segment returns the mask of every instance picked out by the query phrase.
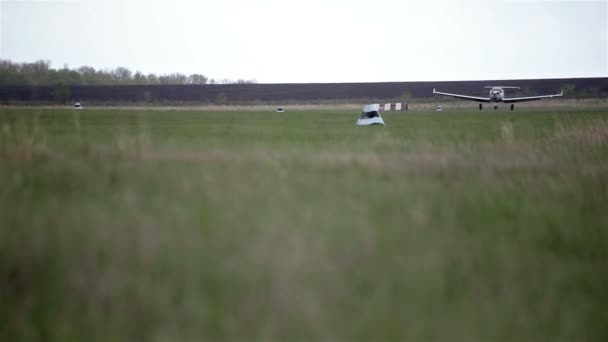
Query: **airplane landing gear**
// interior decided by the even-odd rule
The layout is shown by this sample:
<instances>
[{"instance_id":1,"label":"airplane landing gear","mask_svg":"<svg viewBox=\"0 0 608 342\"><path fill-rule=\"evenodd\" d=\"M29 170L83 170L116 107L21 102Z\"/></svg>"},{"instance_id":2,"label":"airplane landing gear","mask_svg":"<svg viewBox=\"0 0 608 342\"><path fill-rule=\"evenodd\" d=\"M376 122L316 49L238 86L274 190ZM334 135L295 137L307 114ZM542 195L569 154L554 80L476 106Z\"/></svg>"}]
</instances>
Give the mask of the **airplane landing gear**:
<instances>
[{"instance_id":1,"label":"airplane landing gear","mask_svg":"<svg viewBox=\"0 0 608 342\"><path fill-rule=\"evenodd\" d=\"M514 104L511 104L510 108L512 112L514 109Z\"/></svg>"},{"instance_id":2,"label":"airplane landing gear","mask_svg":"<svg viewBox=\"0 0 608 342\"><path fill-rule=\"evenodd\" d=\"M481 111L483 108L482 104L480 102L479 104L479 110Z\"/></svg>"}]
</instances>

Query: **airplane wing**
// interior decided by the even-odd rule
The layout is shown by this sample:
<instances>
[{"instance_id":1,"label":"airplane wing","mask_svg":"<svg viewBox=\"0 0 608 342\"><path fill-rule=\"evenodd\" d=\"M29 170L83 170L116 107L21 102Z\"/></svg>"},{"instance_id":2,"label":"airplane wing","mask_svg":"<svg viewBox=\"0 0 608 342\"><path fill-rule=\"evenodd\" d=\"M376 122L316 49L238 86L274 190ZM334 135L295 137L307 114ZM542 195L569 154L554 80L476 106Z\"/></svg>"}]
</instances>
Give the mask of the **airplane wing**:
<instances>
[{"instance_id":1,"label":"airplane wing","mask_svg":"<svg viewBox=\"0 0 608 342\"><path fill-rule=\"evenodd\" d=\"M559 94L548 95L536 96L527 97L511 98L505 98L504 97L503 102L508 103L512 103L530 101L538 100L547 98L560 97L563 95L563 91Z\"/></svg>"},{"instance_id":2,"label":"airplane wing","mask_svg":"<svg viewBox=\"0 0 608 342\"><path fill-rule=\"evenodd\" d=\"M489 103L491 99L487 98L479 97L465 95L457 94L446 93L442 92L438 92L433 89L433 93L436 94L453 97L456 98L473 101Z\"/></svg>"}]
</instances>

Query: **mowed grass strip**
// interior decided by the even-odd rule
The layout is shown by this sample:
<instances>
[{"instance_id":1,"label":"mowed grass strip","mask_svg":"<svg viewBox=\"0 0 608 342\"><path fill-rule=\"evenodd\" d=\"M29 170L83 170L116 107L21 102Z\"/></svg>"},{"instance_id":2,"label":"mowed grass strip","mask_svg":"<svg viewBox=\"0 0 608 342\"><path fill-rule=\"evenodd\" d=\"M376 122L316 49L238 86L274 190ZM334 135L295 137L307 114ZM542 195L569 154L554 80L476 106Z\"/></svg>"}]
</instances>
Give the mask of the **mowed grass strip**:
<instances>
[{"instance_id":1,"label":"mowed grass strip","mask_svg":"<svg viewBox=\"0 0 608 342\"><path fill-rule=\"evenodd\" d=\"M0 109L0 340L230 340L253 339L568 340L608 340L608 291L608 111L408 113L384 113L386 127L355 127L356 113L346 111L222 112Z\"/></svg>"}]
</instances>

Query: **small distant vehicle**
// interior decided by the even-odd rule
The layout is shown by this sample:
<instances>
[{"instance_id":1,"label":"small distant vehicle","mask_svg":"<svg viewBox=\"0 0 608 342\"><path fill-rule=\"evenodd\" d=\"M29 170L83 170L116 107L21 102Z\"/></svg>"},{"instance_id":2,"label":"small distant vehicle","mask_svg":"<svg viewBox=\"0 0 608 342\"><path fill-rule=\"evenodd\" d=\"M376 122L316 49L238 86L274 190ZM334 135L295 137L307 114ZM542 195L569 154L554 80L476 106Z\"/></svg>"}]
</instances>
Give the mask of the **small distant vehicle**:
<instances>
[{"instance_id":1,"label":"small distant vehicle","mask_svg":"<svg viewBox=\"0 0 608 342\"><path fill-rule=\"evenodd\" d=\"M443 107L440 105L439 104L436 108L436 111L443 111Z\"/></svg>"},{"instance_id":2,"label":"small distant vehicle","mask_svg":"<svg viewBox=\"0 0 608 342\"><path fill-rule=\"evenodd\" d=\"M433 89L433 93L435 94L452 97L460 99L479 102L479 110L483 109L482 103L495 103L494 108L496 111L499 106L495 104L501 102L511 104L510 109L514 111L514 103L538 100L549 98L560 97L563 95L563 91L558 94L512 98L506 98L504 89L520 89L519 87L503 86L487 86L484 88L490 89L488 98L457 94L439 92Z\"/></svg>"},{"instance_id":3,"label":"small distant vehicle","mask_svg":"<svg viewBox=\"0 0 608 342\"><path fill-rule=\"evenodd\" d=\"M364 107L360 117L357 121L357 126L380 125L385 125L384 121L380 115L380 104L371 104Z\"/></svg>"},{"instance_id":4,"label":"small distant vehicle","mask_svg":"<svg viewBox=\"0 0 608 342\"><path fill-rule=\"evenodd\" d=\"M278 107L276 111L276 112L281 113L283 113L285 111L283 107Z\"/></svg>"},{"instance_id":5,"label":"small distant vehicle","mask_svg":"<svg viewBox=\"0 0 608 342\"><path fill-rule=\"evenodd\" d=\"M76 102L73 107L75 109L82 109L82 106L80 102Z\"/></svg>"}]
</instances>

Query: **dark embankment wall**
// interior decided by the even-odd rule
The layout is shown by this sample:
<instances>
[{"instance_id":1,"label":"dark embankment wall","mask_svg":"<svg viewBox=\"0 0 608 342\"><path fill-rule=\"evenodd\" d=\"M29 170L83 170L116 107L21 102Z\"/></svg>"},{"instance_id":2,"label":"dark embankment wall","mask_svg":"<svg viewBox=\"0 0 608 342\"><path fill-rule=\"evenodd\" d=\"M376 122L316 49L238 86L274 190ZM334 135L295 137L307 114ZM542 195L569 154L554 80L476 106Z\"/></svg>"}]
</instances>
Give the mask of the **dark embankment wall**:
<instances>
[{"instance_id":1,"label":"dark embankment wall","mask_svg":"<svg viewBox=\"0 0 608 342\"><path fill-rule=\"evenodd\" d=\"M114 101L123 103L134 102L186 102L233 103L257 101L279 102L286 101L340 100L357 99L393 99L406 97L423 98L432 97L432 89L436 88L441 91L458 92L474 95L487 95L487 91L482 87L489 85L518 86L522 88L523 95L558 92L564 85L574 86L578 95L585 94L589 97L605 96L608 92L608 78L577 78L573 79L498 80L431 82L344 83L273 84L184 85L158 85L148 86L142 85L120 86L70 86L67 95L69 101L110 102ZM0 103L21 102L56 102L58 98L57 86L0 86Z\"/></svg>"}]
</instances>

